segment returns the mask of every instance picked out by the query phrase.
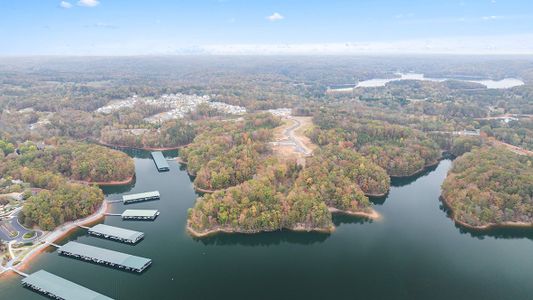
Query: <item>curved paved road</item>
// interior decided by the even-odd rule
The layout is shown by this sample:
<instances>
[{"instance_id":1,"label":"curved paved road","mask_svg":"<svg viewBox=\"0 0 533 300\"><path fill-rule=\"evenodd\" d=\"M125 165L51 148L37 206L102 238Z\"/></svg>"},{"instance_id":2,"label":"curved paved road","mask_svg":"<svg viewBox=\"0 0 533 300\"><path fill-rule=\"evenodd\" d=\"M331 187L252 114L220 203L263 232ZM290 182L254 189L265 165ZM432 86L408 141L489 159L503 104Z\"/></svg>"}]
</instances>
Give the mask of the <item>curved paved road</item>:
<instances>
[{"instance_id":1,"label":"curved paved road","mask_svg":"<svg viewBox=\"0 0 533 300\"><path fill-rule=\"evenodd\" d=\"M291 117L287 117L287 119L291 120L294 124L284 130L283 134L285 137L277 142L278 145L284 145L293 146L296 152L302 153L304 155L309 155L313 152L304 145L300 139L295 134L295 130L299 129L302 125L298 119Z\"/></svg>"},{"instance_id":2,"label":"curved paved road","mask_svg":"<svg viewBox=\"0 0 533 300\"><path fill-rule=\"evenodd\" d=\"M24 227L19 221L19 214L22 208L18 208L12 215L10 219L2 221L0 224L0 239L9 242L13 241L20 242L25 242L32 241L41 236L43 232L36 231L37 234L33 237L29 239L24 239L23 236L27 233L33 231L33 230ZM1 226L5 224L11 227L15 230L20 233L15 237L11 237L7 231Z\"/></svg>"}]
</instances>

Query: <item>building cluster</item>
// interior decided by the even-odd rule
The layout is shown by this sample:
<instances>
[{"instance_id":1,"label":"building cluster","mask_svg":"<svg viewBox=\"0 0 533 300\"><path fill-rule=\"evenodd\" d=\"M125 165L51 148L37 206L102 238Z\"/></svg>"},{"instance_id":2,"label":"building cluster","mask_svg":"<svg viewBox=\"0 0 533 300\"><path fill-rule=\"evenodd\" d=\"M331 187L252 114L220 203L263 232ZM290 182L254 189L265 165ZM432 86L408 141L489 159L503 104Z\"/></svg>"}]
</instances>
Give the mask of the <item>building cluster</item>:
<instances>
[{"instance_id":1,"label":"building cluster","mask_svg":"<svg viewBox=\"0 0 533 300\"><path fill-rule=\"evenodd\" d=\"M269 109L268 112L275 116L282 117L286 117L291 116L292 112L292 109L290 108L280 108L276 109Z\"/></svg>"},{"instance_id":2,"label":"building cluster","mask_svg":"<svg viewBox=\"0 0 533 300\"><path fill-rule=\"evenodd\" d=\"M460 131L453 131L452 133L453 135L466 136L480 136L480 131L479 129L473 130L465 130L467 129Z\"/></svg>"},{"instance_id":3,"label":"building cluster","mask_svg":"<svg viewBox=\"0 0 533 300\"><path fill-rule=\"evenodd\" d=\"M174 119L182 118L188 113L196 109L198 105L205 103L218 110L228 114L242 114L246 113L246 109L244 107L232 105L220 102L210 102L210 96L206 95L201 96L195 95L189 95L179 93L175 94L164 94L158 98L142 98L135 95L127 99L118 101L114 101L103 107L96 110L98 113L108 114L121 109L133 107L136 103L141 103L165 108L167 111L145 118L145 121L152 123L159 123Z\"/></svg>"},{"instance_id":4,"label":"building cluster","mask_svg":"<svg viewBox=\"0 0 533 300\"><path fill-rule=\"evenodd\" d=\"M214 108L227 114L235 114L237 115L246 113L246 108L245 108L241 106L231 105L226 103L220 102L209 102L209 105Z\"/></svg>"}]
</instances>

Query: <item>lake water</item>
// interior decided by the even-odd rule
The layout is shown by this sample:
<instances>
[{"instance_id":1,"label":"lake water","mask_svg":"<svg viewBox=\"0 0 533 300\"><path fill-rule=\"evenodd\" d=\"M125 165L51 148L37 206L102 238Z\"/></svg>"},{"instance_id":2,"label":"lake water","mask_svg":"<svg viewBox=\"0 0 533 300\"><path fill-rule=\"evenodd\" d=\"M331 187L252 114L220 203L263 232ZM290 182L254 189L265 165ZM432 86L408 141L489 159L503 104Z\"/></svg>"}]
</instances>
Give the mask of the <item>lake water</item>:
<instances>
[{"instance_id":1,"label":"lake water","mask_svg":"<svg viewBox=\"0 0 533 300\"><path fill-rule=\"evenodd\" d=\"M147 153L136 151L136 182L126 187L105 188L110 199L119 199L121 194L154 190L160 190L161 200L128 205L127 208L158 208L162 214L153 222L122 221L120 217L106 216L104 223L146 232L145 240L134 246L88 236L85 230L79 230L67 239L151 258L154 264L142 274L134 274L57 255L52 248L31 262L28 273L43 269L116 299L387 299L533 299L533 235L527 231L495 231L487 235L474 235L462 231L448 218L439 201L440 187L451 164L449 160L442 161L438 166L415 178L395 180L388 197L373 200L377 211L384 217L379 221L369 222L350 217L335 217L336 231L332 234L277 232L252 235L220 235L200 240L192 239L185 231L187 209L192 207L197 195L193 190L189 176L176 162L170 162L171 172L158 173ZM0 280L0 299L45 299L41 296L21 287L19 276L11 275ZM122 212L125 207L121 204L113 204L113 212Z\"/></svg>"},{"instance_id":2,"label":"lake water","mask_svg":"<svg viewBox=\"0 0 533 300\"><path fill-rule=\"evenodd\" d=\"M456 80L470 82L479 83L483 85L489 89L503 89L510 88L523 85L524 83L522 80L514 78L507 78L500 80L491 80L487 79L483 80L471 80L448 78L433 78L425 77L424 74L416 73L399 73L400 77L399 78L379 79L373 79L361 81L355 86L356 88L361 87L380 87L384 86L388 83L393 81L410 80L433 81L438 82L442 82L448 80Z\"/></svg>"}]
</instances>

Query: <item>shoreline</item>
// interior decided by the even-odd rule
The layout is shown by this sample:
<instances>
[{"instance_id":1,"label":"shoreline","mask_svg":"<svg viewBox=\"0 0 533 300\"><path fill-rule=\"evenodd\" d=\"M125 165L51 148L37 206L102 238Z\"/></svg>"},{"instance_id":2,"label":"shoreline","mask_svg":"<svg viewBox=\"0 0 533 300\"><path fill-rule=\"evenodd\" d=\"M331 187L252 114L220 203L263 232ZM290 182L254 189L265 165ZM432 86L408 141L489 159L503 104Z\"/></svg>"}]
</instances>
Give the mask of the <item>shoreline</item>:
<instances>
[{"instance_id":1,"label":"shoreline","mask_svg":"<svg viewBox=\"0 0 533 300\"><path fill-rule=\"evenodd\" d=\"M132 149L150 151L163 151L178 150L186 146L186 145L181 146L165 147L149 147L145 146L145 147L132 146L128 146L115 144L110 144L99 140L95 142L103 146L121 148Z\"/></svg>"},{"instance_id":2,"label":"shoreline","mask_svg":"<svg viewBox=\"0 0 533 300\"><path fill-rule=\"evenodd\" d=\"M514 221L508 221L500 223L491 223L483 225L472 225L460 220L456 219L454 210L452 209L450 204L446 198L441 194L440 199L441 201L446 207L450 212L450 216L454 223L459 225L464 228L471 230L481 232L501 228L533 228L533 223L520 222Z\"/></svg>"},{"instance_id":3,"label":"shoreline","mask_svg":"<svg viewBox=\"0 0 533 300\"><path fill-rule=\"evenodd\" d=\"M364 193L365 196L370 197L386 197L384 196L388 195L388 194L390 190L390 186L388 190L387 191L387 192L379 194Z\"/></svg>"},{"instance_id":4,"label":"shoreline","mask_svg":"<svg viewBox=\"0 0 533 300\"><path fill-rule=\"evenodd\" d=\"M426 164L420 169L410 174L406 175L390 175L388 176L392 179L402 179L411 177L416 176L422 173L428 169L428 168L433 167L439 164L442 159L443 161L443 156L442 156L439 158L434 162L427 164Z\"/></svg>"},{"instance_id":5,"label":"shoreline","mask_svg":"<svg viewBox=\"0 0 533 300\"><path fill-rule=\"evenodd\" d=\"M357 217L364 217L373 220L378 220L382 218L382 216L375 210L371 208L371 212L357 212L342 210L338 209L334 207L328 207L329 212L333 214L340 214Z\"/></svg>"},{"instance_id":6,"label":"shoreline","mask_svg":"<svg viewBox=\"0 0 533 300\"><path fill-rule=\"evenodd\" d=\"M204 232L199 232L195 230L190 226L189 222L187 222L186 231L194 238L203 238L211 236L217 234L221 233L232 234L247 234L247 235L278 231L287 230L297 232L315 232L320 233L329 234L335 231L335 227L333 226L329 228L308 228L304 226L298 226L291 228L284 228L272 230L262 230L246 231L242 231L235 229L219 227L208 230Z\"/></svg>"},{"instance_id":7,"label":"shoreline","mask_svg":"<svg viewBox=\"0 0 533 300\"><path fill-rule=\"evenodd\" d=\"M29 252L20 260L18 264L12 266L11 268L21 271L29 267L29 262L35 258L49 247L54 247L49 243L53 243L57 241L65 238L73 231L79 228L79 225L84 225L95 222L99 220L104 217L109 208L109 204L105 198L97 211L90 215L84 218L68 222L47 233L43 236L43 240L40 241L40 245L34 248ZM7 274L8 269L6 268L4 272L0 274L0 278L3 274Z\"/></svg>"},{"instance_id":8,"label":"shoreline","mask_svg":"<svg viewBox=\"0 0 533 300\"><path fill-rule=\"evenodd\" d=\"M186 163L180 156L178 156L175 158L176 162L178 162L180 164L187 165L187 161Z\"/></svg>"},{"instance_id":9,"label":"shoreline","mask_svg":"<svg viewBox=\"0 0 533 300\"><path fill-rule=\"evenodd\" d=\"M211 194L216 192L219 191L223 190L225 189L216 190L212 190L200 188L198 187L193 183L193 187L195 191L203 193L207 193Z\"/></svg>"},{"instance_id":10,"label":"shoreline","mask_svg":"<svg viewBox=\"0 0 533 300\"><path fill-rule=\"evenodd\" d=\"M134 180L135 176L135 174L132 175L126 179L122 180L108 181L97 181L77 180L71 180L71 182L79 183L84 184L91 185L108 186L112 186L125 185L129 184Z\"/></svg>"}]
</instances>

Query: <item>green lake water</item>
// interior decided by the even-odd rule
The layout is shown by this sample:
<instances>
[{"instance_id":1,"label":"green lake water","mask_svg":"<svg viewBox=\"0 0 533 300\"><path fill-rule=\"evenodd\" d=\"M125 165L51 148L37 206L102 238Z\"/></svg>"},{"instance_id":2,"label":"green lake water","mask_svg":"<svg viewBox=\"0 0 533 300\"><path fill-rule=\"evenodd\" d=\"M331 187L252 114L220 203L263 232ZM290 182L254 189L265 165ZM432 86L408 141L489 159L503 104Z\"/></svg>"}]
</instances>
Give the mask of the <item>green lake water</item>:
<instances>
[{"instance_id":1,"label":"green lake water","mask_svg":"<svg viewBox=\"0 0 533 300\"><path fill-rule=\"evenodd\" d=\"M451 164L451 160L444 160L436 167L415 178L395 180L388 197L373 200L377 211L383 216L382 220L371 222L351 217L337 216L334 220L338 230L331 234L276 232L253 235L220 235L198 240L188 235L185 229L187 209L192 207L197 196L192 187L191 180L184 169L172 160L169 172L159 173L145 151L129 151L135 157L136 181L129 186L105 188L108 199L120 199L121 194L157 190L161 192L161 200L128 205L127 208L157 208L162 213L154 222L122 221L120 217L108 216L102 221L107 224L145 232L145 239L134 246L88 236L85 230L80 229L60 244L70 240L150 258L154 264L142 274L135 274L58 255L52 247L32 261L28 273L43 269L115 299L533 299L533 235L531 231L515 230L500 230L482 234L470 233L456 227L443 209L439 198L441 185ZM0 281L0 299L45 299L41 296L22 287L18 276L10 276ZM112 212L122 213L126 206L112 203Z\"/></svg>"}]
</instances>

